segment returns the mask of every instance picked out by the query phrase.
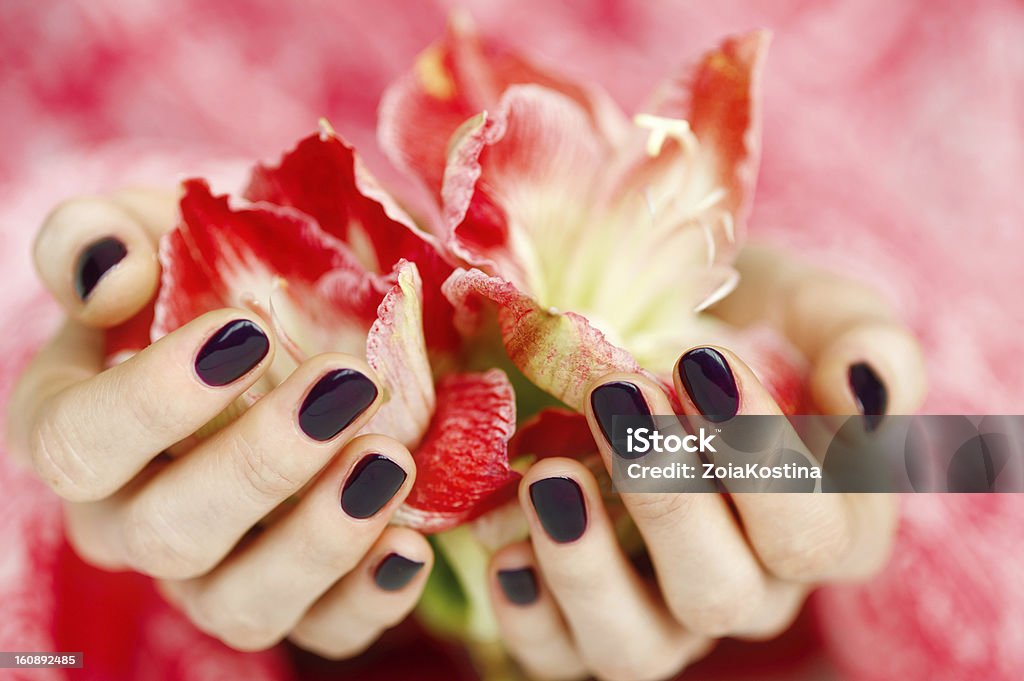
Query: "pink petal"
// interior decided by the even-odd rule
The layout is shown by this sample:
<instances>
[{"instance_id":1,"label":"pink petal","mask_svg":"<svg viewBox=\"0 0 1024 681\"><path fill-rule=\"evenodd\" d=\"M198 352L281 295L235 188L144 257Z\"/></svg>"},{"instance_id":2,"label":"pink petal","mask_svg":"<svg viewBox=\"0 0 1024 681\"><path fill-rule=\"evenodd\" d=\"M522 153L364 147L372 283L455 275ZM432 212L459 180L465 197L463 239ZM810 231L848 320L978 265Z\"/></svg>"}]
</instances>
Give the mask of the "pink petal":
<instances>
[{"instance_id":1,"label":"pink petal","mask_svg":"<svg viewBox=\"0 0 1024 681\"><path fill-rule=\"evenodd\" d=\"M155 300L146 306L138 313L120 325L107 329L104 336L105 366L113 366L127 359L150 344L150 331L154 316Z\"/></svg>"},{"instance_id":2,"label":"pink petal","mask_svg":"<svg viewBox=\"0 0 1024 681\"><path fill-rule=\"evenodd\" d=\"M413 70L390 87L385 93L380 107L379 136L381 146L395 165L420 178L435 195L441 188L449 141L454 132L468 119L482 111L494 108L507 88L515 84L534 83L562 93L583 109L588 119L588 126L599 130L610 139L619 139L625 126L621 114L602 91L579 85L533 65L516 54L481 38L465 18L458 16L453 18L443 39L427 48L419 57Z\"/></svg>"},{"instance_id":3,"label":"pink petal","mask_svg":"<svg viewBox=\"0 0 1024 681\"><path fill-rule=\"evenodd\" d=\"M396 516L397 521L425 532L440 532L472 519L508 500L514 494L520 475L509 468L507 452L508 442L515 429L515 396L511 385L503 371L493 369L483 373L450 375L438 382L436 411L426 436L414 455L417 468L417 480L407 500Z\"/></svg>"},{"instance_id":4,"label":"pink petal","mask_svg":"<svg viewBox=\"0 0 1024 681\"><path fill-rule=\"evenodd\" d=\"M448 321L451 317L451 307L440 294L440 286L452 270L435 238L417 228L413 222L367 171L351 146L328 128L321 133L304 138L274 166L257 166L245 194L248 199L294 208L313 218L324 231L344 242L366 270L382 275L388 273L402 258L415 262L423 279L423 295L427 322L426 329L427 339L432 349L452 350L457 339Z\"/></svg>"},{"instance_id":5,"label":"pink petal","mask_svg":"<svg viewBox=\"0 0 1024 681\"><path fill-rule=\"evenodd\" d=\"M435 407L435 390L423 332L422 284L415 265L403 260L396 267L397 281L381 302L377 311L377 318L370 329L366 339L366 358L387 390L386 400L366 428L367 432L384 433L398 440L411 449L417 445L427 429Z\"/></svg>"},{"instance_id":6,"label":"pink petal","mask_svg":"<svg viewBox=\"0 0 1024 681\"><path fill-rule=\"evenodd\" d=\"M564 260L565 249L589 226L585 214L593 200L598 174L611 154L611 148L594 129L584 108L558 92L534 85L517 85L507 90L495 114L479 116L465 126L453 143L442 191L445 222L453 237L452 250L472 264L481 266L516 283L521 289L540 294L547 287L546 274L564 268L553 260Z\"/></svg>"},{"instance_id":7,"label":"pink petal","mask_svg":"<svg viewBox=\"0 0 1024 681\"><path fill-rule=\"evenodd\" d=\"M626 175L619 194L628 195L642 190L656 202L664 195L679 195L684 189L676 180L683 173L690 187L705 190L722 189L723 195L714 205L716 216L727 214L732 223L724 240L733 243L741 241L756 181L760 158L761 130L761 74L770 36L767 31L757 31L725 40L718 48L705 54L696 64L684 69L662 85L642 112L667 118L687 120L700 148L693 156L676 140L669 138L659 154L652 158L637 150L639 159ZM720 237L723 225L715 223L716 235Z\"/></svg>"},{"instance_id":8,"label":"pink petal","mask_svg":"<svg viewBox=\"0 0 1024 681\"><path fill-rule=\"evenodd\" d=\"M460 329L468 333L485 325L489 303L496 306L498 324L507 354L524 375L539 387L573 408L582 411L585 392L591 382L615 371L644 372L629 353L613 344L583 316L572 312L562 313L541 308L536 301L523 293L513 284L499 277L491 277L480 271L457 269L444 286L445 293L456 306L457 314L456 322Z\"/></svg>"}]
</instances>

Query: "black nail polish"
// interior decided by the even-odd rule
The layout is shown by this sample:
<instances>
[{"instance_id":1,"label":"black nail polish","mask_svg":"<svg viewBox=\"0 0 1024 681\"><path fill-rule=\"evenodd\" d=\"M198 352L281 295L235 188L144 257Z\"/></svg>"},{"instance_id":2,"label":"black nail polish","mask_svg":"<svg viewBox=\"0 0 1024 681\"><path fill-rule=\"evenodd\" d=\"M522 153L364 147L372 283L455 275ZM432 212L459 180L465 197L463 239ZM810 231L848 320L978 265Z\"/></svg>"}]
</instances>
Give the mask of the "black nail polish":
<instances>
[{"instance_id":1,"label":"black nail polish","mask_svg":"<svg viewBox=\"0 0 1024 681\"><path fill-rule=\"evenodd\" d=\"M355 370L347 368L333 371L322 377L311 389L300 407L298 417L300 427L310 437L319 441L329 440L343 430L372 404L378 393L375 384L363 374Z\"/></svg>"},{"instance_id":2,"label":"black nail polish","mask_svg":"<svg viewBox=\"0 0 1024 681\"><path fill-rule=\"evenodd\" d=\"M887 389L879 377L869 364L862 362L850 366L848 374L849 384L860 412L865 418L865 427L869 430L874 430L880 424L887 409L888 401Z\"/></svg>"},{"instance_id":3,"label":"black nail polish","mask_svg":"<svg viewBox=\"0 0 1024 681\"><path fill-rule=\"evenodd\" d=\"M506 598L513 604L523 606L529 605L537 600L539 592L536 575L533 569L529 567L524 568L501 570L497 572L498 582Z\"/></svg>"},{"instance_id":4,"label":"black nail polish","mask_svg":"<svg viewBox=\"0 0 1024 681\"><path fill-rule=\"evenodd\" d=\"M721 353L711 348L704 347L691 350L684 355L680 361L678 370L683 384L691 400L704 417L713 422L723 422L737 415L739 407L739 396L736 382L725 358Z\"/></svg>"},{"instance_id":5,"label":"black nail polish","mask_svg":"<svg viewBox=\"0 0 1024 681\"><path fill-rule=\"evenodd\" d=\"M267 355L270 345L268 338L259 326L248 320L236 320L224 326L208 339L196 355L195 366L196 373L203 382L211 386L223 386L231 383L248 373Z\"/></svg>"},{"instance_id":6,"label":"black nail polish","mask_svg":"<svg viewBox=\"0 0 1024 681\"><path fill-rule=\"evenodd\" d=\"M355 465L344 485L341 496L341 505L344 511L353 518L364 519L371 517L384 507L401 487L407 476L406 472L392 460L380 454L367 455Z\"/></svg>"},{"instance_id":7,"label":"black nail polish","mask_svg":"<svg viewBox=\"0 0 1024 681\"><path fill-rule=\"evenodd\" d=\"M529 489L531 500L541 524L546 532L555 542L564 543L575 541L584 533L587 523L587 515L582 491L574 480L563 477L553 477L534 482Z\"/></svg>"},{"instance_id":8,"label":"black nail polish","mask_svg":"<svg viewBox=\"0 0 1024 681\"><path fill-rule=\"evenodd\" d=\"M75 273L75 285L78 296L84 301L96 286L105 273L121 261L127 254L126 248L120 240L112 237L102 239L91 244L82 252L77 261Z\"/></svg>"},{"instance_id":9,"label":"black nail polish","mask_svg":"<svg viewBox=\"0 0 1024 681\"><path fill-rule=\"evenodd\" d=\"M629 451L625 434L625 427L620 427L620 438L613 439L613 421L615 417L634 417L629 420L631 427L644 427L652 430L656 429L650 410L640 389L632 383L621 381L601 385L591 392L591 403L594 414L603 435L620 458L631 459L640 457L644 454Z\"/></svg>"},{"instance_id":10,"label":"black nail polish","mask_svg":"<svg viewBox=\"0 0 1024 681\"><path fill-rule=\"evenodd\" d=\"M391 553L384 558L377 567L374 574L375 583L384 591L398 591L405 587L415 576L424 565L424 563L408 559L396 553Z\"/></svg>"}]
</instances>

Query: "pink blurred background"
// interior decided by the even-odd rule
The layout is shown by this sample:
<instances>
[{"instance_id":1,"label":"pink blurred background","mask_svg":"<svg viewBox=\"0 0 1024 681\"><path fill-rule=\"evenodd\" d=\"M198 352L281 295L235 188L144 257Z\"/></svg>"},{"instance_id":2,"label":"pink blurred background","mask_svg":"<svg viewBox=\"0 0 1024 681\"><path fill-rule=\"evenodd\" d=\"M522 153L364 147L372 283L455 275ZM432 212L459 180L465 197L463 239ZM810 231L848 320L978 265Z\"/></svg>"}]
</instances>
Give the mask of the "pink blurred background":
<instances>
[{"instance_id":1,"label":"pink blurred background","mask_svg":"<svg viewBox=\"0 0 1024 681\"><path fill-rule=\"evenodd\" d=\"M765 73L764 157L750 237L785 244L809 258L870 281L888 292L926 348L931 388L925 410L934 413L1024 413L1024 363L1019 360L1024 328L1024 3L878 0L738 2L560 2L527 0L284 2L273 0L210 2L0 0L0 252L3 270L0 316L7 328L0 342L0 404L29 352L50 330L58 314L30 273L29 243L46 210L63 197L140 182L169 184L188 174L211 173L231 183L245 162L274 158L326 115L384 178L398 181L374 146L375 107L382 91L442 29L452 7L466 8L483 32L567 73L603 85L632 114L650 88L675 66L699 54L724 34L765 26L776 33ZM1024 503L1012 499L913 499L900 532L903 549L886 574L867 587L832 589L818 599L819 618L836 660L856 678L1004 678L1019 678L1024 662L1024 589L1011 568L1021 564ZM950 598L954 586L969 594Z\"/></svg>"}]
</instances>

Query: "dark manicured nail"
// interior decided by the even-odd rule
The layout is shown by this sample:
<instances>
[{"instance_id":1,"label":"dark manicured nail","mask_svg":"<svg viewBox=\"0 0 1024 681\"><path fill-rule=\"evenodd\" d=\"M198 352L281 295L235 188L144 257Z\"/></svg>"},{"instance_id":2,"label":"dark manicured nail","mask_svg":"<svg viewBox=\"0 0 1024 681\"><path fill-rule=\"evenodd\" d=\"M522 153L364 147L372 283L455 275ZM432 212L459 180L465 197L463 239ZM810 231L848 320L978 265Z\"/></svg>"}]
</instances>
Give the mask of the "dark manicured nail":
<instances>
[{"instance_id":1,"label":"dark manicured nail","mask_svg":"<svg viewBox=\"0 0 1024 681\"><path fill-rule=\"evenodd\" d=\"M408 559L396 553L391 553L384 558L377 567L374 576L376 584L385 591L398 591L405 587L415 576L424 565L424 563Z\"/></svg>"},{"instance_id":2,"label":"dark manicured nail","mask_svg":"<svg viewBox=\"0 0 1024 681\"><path fill-rule=\"evenodd\" d=\"M365 457L355 465L344 485L341 496L341 505L344 511L353 518L364 519L371 517L384 507L401 487L407 476L406 472L392 460L380 454L372 454Z\"/></svg>"},{"instance_id":3,"label":"dark manicured nail","mask_svg":"<svg viewBox=\"0 0 1024 681\"><path fill-rule=\"evenodd\" d=\"M625 459L639 458L643 453L630 452L627 446L626 427L621 424L619 430L620 437L613 440L613 421L615 417L628 417L629 426L645 428L652 430L656 429L650 410L640 389L634 384L622 381L604 384L594 389L591 395L591 403L594 414L603 435L618 456Z\"/></svg>"},{"instance_id":4,"label":"dark manicured nail","mask_svg":"<svg viewBox=\"0 0 1024 681\"><path fill-rule=\"evenodd\" d=\"M84 302L105 273L121 261L127 254L126 248L120 240L111 237L102 239L91 244L81 253L76 264L75 277L76 292Z\"/></svg>"},{"instance_id":5,"label":"dark manicured nail","mask_svg":"<svg viewBox=\"0 0 1024 681\"><path fill-rule=\"evenodd\" d=\"M497 571L497 578L500 586L507 599L513 604L523 606L529 605L537 600L539 592L536 575L533 569L529 567L501 570Z\"/></svg>"},{"instance_id":6,"label":"dark manicured nail","mask_svg":"<svg viewBox=\"0 0 1024 681\"><path fill-rule=\"evenodd\" d=\"M196 356L195 365L196 373L203 382L211 386L223 386L231 383L248 373L267 355L270 345L268 338L259 326L248 320L236 320L224 326L206 341Z\"/></svg>"},{"instance_id":7,"label":"dark manicured nail","mask_svg":"<svg viewBox=\"0 0 1024 681\"><path fill-rule=\"evenodd\" d=\"M329 440L343 430L372 404L378 393L376 385L365 375L355 370L347 368L333 371L322 377L311 389L300 407L298 417L300 427L310 437L319 441Z\"/></svg>"},{"instance_id":8,"label":"dark manicured nail","mask_svg":"<svg viewBox=\"0 0 1024 681\"><path fill-rule=\"evenodd\" d=\"M682 357L679 364L679 375L691 400L704 417L713 422L723 422L737 415L739 407L739 396L736 382L725 358L721 353L711 348L704 347L691 350Z\"/></svg>"},{"instance_id":9,"label":"dark manicured nail","mask_svg":"<svg viewBox=\"0 0 1024 681\"><path fill-rule=\"evenodd\" d=\"M850 366L848 377L850 387L860 412L865 418L865 425L868 430L874 430L880 424L887 409L888 401L887 389L879 377L869 364L862 362Z\"/></svg>"},{"instance_id":10,"label":"dark manicured nail","mask_svg":"<svg viewBox=\"0 0 1024 681\"><path fill-rule=\"evenodd\" d=\"M546 532L555 542L564 543L575 541L584 533L587 523L587 516L583 494L577 483L571 479L563 477L553 477L534 482L529 489L531 500L541 524Z\"/></svg>"}]
</instances>

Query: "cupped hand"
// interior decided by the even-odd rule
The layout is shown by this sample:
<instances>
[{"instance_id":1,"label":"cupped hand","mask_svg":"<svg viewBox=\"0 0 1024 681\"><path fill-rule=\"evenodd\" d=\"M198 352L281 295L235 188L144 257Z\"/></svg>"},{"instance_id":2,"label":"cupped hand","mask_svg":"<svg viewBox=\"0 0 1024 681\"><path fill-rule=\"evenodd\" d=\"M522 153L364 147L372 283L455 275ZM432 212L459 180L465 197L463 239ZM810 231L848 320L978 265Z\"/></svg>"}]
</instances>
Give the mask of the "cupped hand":
<instances>
[{"instance_id":1,"label":"cupped hand","mask_svg":"<svg viewBox=\"0 0 1024 681\"><path fill-rule=\"evenodd\" d=\"M103 329L129 319L152 299L158 283L157 240L175 221L175 196L145 190L65 202L48 217L36 241L35 258L40 277L67 312L68 320L22 376L12 395L8 424L11 454L29 465L64 501L68 539L85 561L110 570L132 569L157 578L161 591L201 629L242 650L264 649L285 638L329 658L357 654L412 609L424 586L434 556L425 538L412 530L388 526L389 519L408 494L416 473L410 453L398 442L378 435L354 436L376 411L382 397L372 370L360 358L334 353L312 357L231 423L204 440L193 435L238 400L268 370L275 353L274 337L261 317L240 309L222 309L199 317L119 365L104 370Z\"/></svg>"},{"instance_id":2,"label":"cupped hand","mask_svg":"<svg viewBox=\"0 0 1024 681\"><path fill-rule=\"evenodd\" d=\"M567 458L544 458L525 473L518 500L529 521L530 540L504 547L491 560L491 596L506 645L528 673L536 679L575 679L590 676L617 681L666 679L709 651L715 639L726 636L751 639L771 638L789 627L811 589L824 582L863 579L879 570L889 555L897 519L895 496L876 494L733 493L729 500L717 493L666 494L622 493L620 499L642 537L657 583L652 585L640 575L619 543L595 476L580 462ZM810 385L816 408L824 414L863 414L872 419L917 410L925 391L925 371L917 344L875 292L851 281L801 265L770 251L751 251L739 261L744 283L716 312L733 324L769 323L779 329L811 360ZM721 419L738 414L782 414L781 410L747 365L727 348L704 346L683 352L674 371L675 388L687 417ZM603 377L588 393L586 416L608 471L616 453L608 437L612 417L674 413L661 387L639 375L616 374Z\"/></svg>"}]
</instances>

